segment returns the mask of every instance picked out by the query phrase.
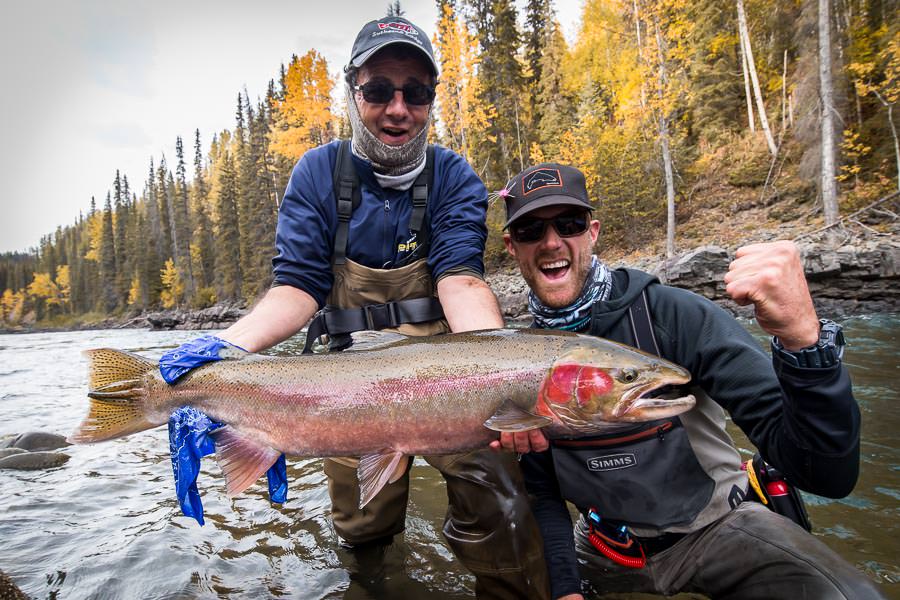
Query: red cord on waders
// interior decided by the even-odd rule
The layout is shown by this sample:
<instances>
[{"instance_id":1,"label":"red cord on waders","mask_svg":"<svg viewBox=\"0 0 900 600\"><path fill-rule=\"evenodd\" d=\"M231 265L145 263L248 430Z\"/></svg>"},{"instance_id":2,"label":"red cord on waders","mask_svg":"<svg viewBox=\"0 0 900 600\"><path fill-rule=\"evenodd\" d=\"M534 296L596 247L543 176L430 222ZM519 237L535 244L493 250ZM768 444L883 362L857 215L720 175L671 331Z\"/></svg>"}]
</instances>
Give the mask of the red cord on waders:
<instances>
[{"instance_id":1,"label":"red cord on waders","mask_svg":"<svg viewBox=\"0 0 900 600\"><path fill-rule=\"evenodd\" d=\"M640 543L633 539L623 528L616 533L628 541L617 541L597 530L601 525L601 519L596 509L591 508L588 512L588 539L593 547L605 557L620 565L630 568L643 568L646 564L646 556ZM620 548L633 554L639 553L639 555L628 555L614 548Z\"/></svg>"}]
</instances>

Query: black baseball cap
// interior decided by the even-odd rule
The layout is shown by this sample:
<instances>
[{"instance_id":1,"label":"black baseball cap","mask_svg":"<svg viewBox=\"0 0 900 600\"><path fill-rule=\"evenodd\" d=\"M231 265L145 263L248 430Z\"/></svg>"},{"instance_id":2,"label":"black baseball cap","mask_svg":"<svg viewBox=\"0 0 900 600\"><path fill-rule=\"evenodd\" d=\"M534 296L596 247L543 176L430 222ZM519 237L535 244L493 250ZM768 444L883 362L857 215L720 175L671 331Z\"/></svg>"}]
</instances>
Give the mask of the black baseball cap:
<instances>
[{"instance_id":1,"label":"black baseball cap","mask_svg":"<svg viewBox=\"0 0 900 600\"><path fill-rule=\"evenodd\" d=\"M350 62L345 68L345 72L353 68L359 68L378 51L391 44L408 44L418 49L427 59L427 63L432 69L435 76L439 73L438 67L434 57L432 47L427 35L411 22L401 17L392 17L388 16L371 21L363 26L357 36L352 49Z\"/></svg>"},{"instance_id":2,"label":"black baseball cap","mask_svg":"<svg viewBox=\"0 0 900 600\"><path fill-rule=\"evenodd\" d=\"M589 202L584 175L576 168L555 163L544 163L527 168L512 178L501 195L506 201L507 220L504 227L508 227L516 219L535 210L548 206L565 205L577 206L591 211L595 208Z\"/></svg>"}]
</instances>

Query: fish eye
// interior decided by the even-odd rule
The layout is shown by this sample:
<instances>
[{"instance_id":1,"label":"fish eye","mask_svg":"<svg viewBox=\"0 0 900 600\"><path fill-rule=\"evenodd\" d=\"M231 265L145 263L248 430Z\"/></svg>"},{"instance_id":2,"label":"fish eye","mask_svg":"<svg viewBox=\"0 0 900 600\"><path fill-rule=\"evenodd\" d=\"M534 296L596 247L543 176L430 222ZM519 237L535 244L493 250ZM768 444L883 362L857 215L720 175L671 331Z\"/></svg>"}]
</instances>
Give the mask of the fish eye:
<instances>
[{"instance_id":1,"label":"fish eye","mask_svg":"<svg viewBox=\"0 0 900 600\"><path fill-rule=\"evenodd\" d=\"M635 381L638 377L636 370L631 368L621 370L619 374L619 379L625 383L631 383Z\"/></svg>"}]
</instances>

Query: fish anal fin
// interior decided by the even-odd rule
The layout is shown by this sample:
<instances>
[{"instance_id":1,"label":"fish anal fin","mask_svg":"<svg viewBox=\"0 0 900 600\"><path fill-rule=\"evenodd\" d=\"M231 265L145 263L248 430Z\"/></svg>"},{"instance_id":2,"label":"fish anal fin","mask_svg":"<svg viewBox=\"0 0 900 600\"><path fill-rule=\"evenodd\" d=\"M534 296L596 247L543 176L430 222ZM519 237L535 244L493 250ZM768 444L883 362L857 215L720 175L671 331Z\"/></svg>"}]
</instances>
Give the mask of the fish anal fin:
<instances>
[{"instance_id":1,"label":"fish anal fin","mask_svg":"<svg viewBox=\"0 0 900 600\"><path fill-rule=\"evenodd\" d=\"M400 479L405 471L410 458L402 453L389 451L383 453L361 456L357 474L360 488L359 508L361 509L372 500L383 487Z\"/></svg>"},{"instance_id":2,"label":"fish anal fin","mask_svg":"<svg viewBox=\"0 0 900 600\"><path fill-rule=\"evenodd\" d=\"M484 422L484 426L492 430L500 432L518 432L536 429L546 426L552 423L552 419L547 417L533 414L523 409L507 398L503 403L496 411L493 415Z\"/></svg>"},{"instance_id":3,"label":"fish anal fin","mask_svg":"<svg viewBox=\"0 0 900 600\"><path fill-rule=\"evenodd\" d=\"M230 497L238 495L253 484L274 464L281 454L278 450L258 443L242 435L231 426L225 426L211 432L216 448L216 458L226 477L227 492Z\"/></svg>"}]
</instances>

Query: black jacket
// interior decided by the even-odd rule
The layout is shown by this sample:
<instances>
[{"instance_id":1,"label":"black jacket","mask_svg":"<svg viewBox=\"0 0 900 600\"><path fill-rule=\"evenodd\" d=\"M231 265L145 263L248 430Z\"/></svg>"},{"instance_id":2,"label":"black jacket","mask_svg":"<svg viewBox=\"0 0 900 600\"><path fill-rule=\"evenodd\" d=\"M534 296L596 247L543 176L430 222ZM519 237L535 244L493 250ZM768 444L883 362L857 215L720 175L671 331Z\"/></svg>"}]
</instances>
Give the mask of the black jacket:
<instances>
[{"instance_id":1,"label":"black jacket","mask_svg":"<svg viewBox=\"0 0 900 600\"><path fill-rule=\"evenodd\" d=\"M731 416L768 461L782 471L792 483L809 492L830 497L842 497L850 493L858 477L860 415L844 365L818 369L800 369L769 357L755 340L735 319L709 300L690 292L660 284L654 277L637 270L621 269L614 271L611 299L595 304L588 333L635 346L635 341L626 311L646 287L654 333L663 357L684 367L692 373L692 385L698 386ZM532 498L533 510L541 526L554 597L581 590L571 524L558 477L573 477L574 471L557 472L562 449L554 445L548 452L524 455L521 464L527 488ZM690 531L704 526L730 509L710 493L704 514L686 513L681 527L659 527L660 530ZM724 420L691 418L684 414L685 429L704 427L715 430L695 433L731 443L724 431ZM704 443L695 435L688 444L666 446L670 450L699 453L698 462L707 467L711 461L704 455ZM737 462L726 457L719 461L728 468L708 469L709 479L734 481ZM682 471L669 469L670 489L690 490L695 482L677 482ZM610 490L601 479L607 475L582 471L577 486L583 487L590 478L597 477L601 489ZM629 502L606 504L618 507L619 517L628 525ZM669 513L680 500L669 496ZM574 482L562 481L562 488L572 490Z\"/></svg>"}]
</instances>

